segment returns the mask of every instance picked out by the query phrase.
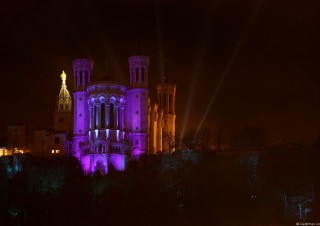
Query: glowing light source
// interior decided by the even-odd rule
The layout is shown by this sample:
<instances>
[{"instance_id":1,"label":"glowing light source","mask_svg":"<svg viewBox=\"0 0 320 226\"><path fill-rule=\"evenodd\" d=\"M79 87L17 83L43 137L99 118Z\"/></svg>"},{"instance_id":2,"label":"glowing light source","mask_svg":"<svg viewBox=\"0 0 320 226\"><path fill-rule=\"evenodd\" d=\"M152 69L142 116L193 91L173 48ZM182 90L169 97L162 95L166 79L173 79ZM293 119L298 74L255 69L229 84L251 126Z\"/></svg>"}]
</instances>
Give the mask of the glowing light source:
<instances>
[{"instance_id":1,"label":"glowing light source","mask_svg":"<svg viewBox=\"0 0 320 226\"><path fill-rule=\"evenodd\" d=\"M119 142L119 132L121 131L117 130L116 131L116 138Z\"/></svg>"},{"instance_id":2,"label":"glowing light source","mask_svg":"<svg viewBox=\"0 0 320 226\"><path fill-rule=\"evenodd\" d=\"M109 129L106 129L106 138L109 138Z\"/></svg>"}]
</instances>

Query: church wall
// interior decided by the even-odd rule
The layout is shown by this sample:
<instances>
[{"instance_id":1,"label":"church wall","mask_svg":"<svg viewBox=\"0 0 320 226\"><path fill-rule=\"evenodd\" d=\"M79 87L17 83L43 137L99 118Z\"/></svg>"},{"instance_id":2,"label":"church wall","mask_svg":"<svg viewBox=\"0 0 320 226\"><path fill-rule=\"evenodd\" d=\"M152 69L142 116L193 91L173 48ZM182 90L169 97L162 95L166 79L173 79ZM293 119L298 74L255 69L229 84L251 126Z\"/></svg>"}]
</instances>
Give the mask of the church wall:
<instances>
[{"instance_id":1,"label":"church wall","mask_svg":"<svg viewBox=\"0 0 320 226\"><path fill-rule=\"evenodd\" d=\"M128 101L131 101L127 104L131 105L129 114L130 116L130 122L131 140L134 148L137 150L139 149L143 153L147 151L147 142L148 121L147 112L148 104L147 106L148 96L148 90L143 88L136 88L128 91L127 95L129 96Z\"/></svg>"}]
</instances>

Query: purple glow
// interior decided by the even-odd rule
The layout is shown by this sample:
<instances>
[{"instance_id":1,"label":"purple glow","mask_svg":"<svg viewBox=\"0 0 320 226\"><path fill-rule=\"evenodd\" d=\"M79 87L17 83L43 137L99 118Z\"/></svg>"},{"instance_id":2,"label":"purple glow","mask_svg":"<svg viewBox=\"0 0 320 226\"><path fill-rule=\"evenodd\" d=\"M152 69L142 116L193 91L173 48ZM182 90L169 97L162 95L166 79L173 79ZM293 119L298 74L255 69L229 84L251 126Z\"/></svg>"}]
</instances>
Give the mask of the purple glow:
<instances>
[{"instance_id":1,"label":"purple glow","mask_svg":"<svg viewBox=\"0 0 320 226\"><path fill-rule=\"evenodd\" d=\"M149 119L150 117L148 109L149 100L148 81L149 58L146 56L131 56L129 60L130 87L127 87L112 81L102 81L90 83L93 67L93 62L88 59L78 59L73 61L74 78L75 78L73 98L74 108L73 153L81 162L83 169L86 174L91 174L98 170L101 174L106 174L110 163L118 171L125 170L126 157L138 158L143 154L147 152L148 144ZM155 143L162 143L162 136L156 136ZM128 144L132 145L128 156L125 154L128 148ZM162 126L155 132L162 135ZM157 120L151 121L157 126Z\"/></svg>"},{"instance_id":2,"label":"purple glow","mask_svg":"<svg viewBox=\"0 0 320 226\"><path fill-rule=\"evenodd\" d=\"M116 131L116 139L119 140L119 132L121 131L117 130Z\"/></svg>"},{"instance_id":3,"label":"purple glow","mask_svg":"<svg viewBox=\"0 0 320 226\"><path fill-rule=\"evenodd\" d=\"M120 171L124 171L125 169L125 158L126 158L124 154L111 154L109 160L112 165L115 169L115 170Z\"/></svg>"},{"instance_id":4,"label":"purple glow","mask_svg":"<svg viewBox=\"0 0 320 226\"><path fill-rule=\"evenodd\" d=\"M83 171L85 174L91 173L91 165L90 156L85 156L81 157L81 163Z\"/></svg>"}]
</instances>

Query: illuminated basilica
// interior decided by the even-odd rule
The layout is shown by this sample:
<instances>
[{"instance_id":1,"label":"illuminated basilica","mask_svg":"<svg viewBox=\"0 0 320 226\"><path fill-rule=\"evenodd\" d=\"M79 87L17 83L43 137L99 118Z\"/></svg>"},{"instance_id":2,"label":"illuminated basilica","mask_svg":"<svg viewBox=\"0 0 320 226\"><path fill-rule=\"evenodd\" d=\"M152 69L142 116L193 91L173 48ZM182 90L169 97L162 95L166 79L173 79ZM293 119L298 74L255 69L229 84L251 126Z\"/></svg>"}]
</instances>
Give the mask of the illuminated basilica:
<instances>
[{"instance_id":1,"label":"illuminated basilica","mask_svg":"<svg viewBox=\"0 0 320 226\"><path fill-rule=\"evenodd\" d=\"M91 82L93 67L93 61L85 58L77 59L73 60L73 68L74 88L72 101L66 86L66 74L61 74L62 84L56 107L54 122L54 127L56 131L67 132L72 126L72 102L73 104L73 127L72 144L67 145L70 154L79 159L86 174L92 173L98 170L103 174L107 173L111 166L115 170L121 171L125 169L125 162L129 159L136 159L143 154L152 154L170 151L170 143L164 135L175 138L175 104L176 86L164 80L161 84L157 85L157 103L151 102L149 96L148 82L149 68L149 57L139 55L137 56L132 56L128 58L129 67L130 85L127 86L118 82L104 80L96 82Z\"/></svg>"}]
</instances>

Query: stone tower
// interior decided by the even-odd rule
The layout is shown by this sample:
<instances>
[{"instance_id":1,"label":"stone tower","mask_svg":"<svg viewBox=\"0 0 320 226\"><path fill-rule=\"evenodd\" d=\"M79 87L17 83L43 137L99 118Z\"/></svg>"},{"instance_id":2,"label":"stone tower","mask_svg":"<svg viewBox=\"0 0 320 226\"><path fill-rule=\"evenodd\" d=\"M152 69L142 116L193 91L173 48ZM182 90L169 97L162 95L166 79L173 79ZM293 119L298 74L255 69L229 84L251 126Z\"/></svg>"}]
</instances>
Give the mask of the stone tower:
<instances>
[{"instance_id":1,"label":"stone tower","mask_svg":"<svg viewBox=\"0 0 320 226\"><path fill-rule=\"evenodd\" d=\"M162 83L157 85L157 92L159 108L163 110L164 125L162 134L163 136L163 144L162 148L163 152L174 151L175 137L175 121L176 117L175 110L175 105L176 85L168 82L167 76L166 78L165 76Z\"/></svg>"},{"instance_id":2,"label":"stone tower","mask_svg":"<svg viewBox=\"0 0 320 226\"><path fill-rule=\"evenodd\" d=\"M90 82L92 74L93 66L93 61L89 59L82 58L80 59L76 59L73 61L74 83L74 91L73 95L74 109L74 117L73 140L73 144L74 156L80 158L80 148L81 144L88 141L89 123L88 97L86 87Z\"/></svg>"},{"instance_id":3,"label":"stone tower","mask_svg":"<svg viewBox=\"0 0 320 226\"><path fill-rule=\"evenodd\" d=\"M131 131L130 138L133 148L132 155L137 156L146 152L148 144L148 81L149 61L149 57L145 56L137 55L139 56L132 56L128 58L130 79L130 88L127 93L126 112L126 128Z\"/></svg>"},{"instance_id":4,"label":"stone tower","mask_svg":"<svg viewBox=\"0 0 320 226\"><path fill-rule=\"evenodd\" d=\"M61 77L62 83L59 95L57 98L55 111L54 114L54 130L58 132L69 133L72 131L72 100L66 85L66 75L63 71L60 77Z\"/></svg>"}]
</instances>

